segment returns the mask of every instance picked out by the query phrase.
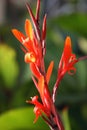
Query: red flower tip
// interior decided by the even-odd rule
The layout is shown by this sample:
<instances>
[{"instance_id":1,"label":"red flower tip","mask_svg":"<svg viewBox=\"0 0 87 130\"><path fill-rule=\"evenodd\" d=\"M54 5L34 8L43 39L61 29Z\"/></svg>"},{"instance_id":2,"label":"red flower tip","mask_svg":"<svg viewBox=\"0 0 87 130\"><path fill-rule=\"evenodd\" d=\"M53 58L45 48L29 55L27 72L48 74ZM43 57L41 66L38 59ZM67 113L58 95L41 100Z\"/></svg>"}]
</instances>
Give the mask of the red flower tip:
<instances>
[{"instance_id":1,"label":"red flower tip","mask_svg":"<svg viewBox=\"0 0 87 130\"><path fill-rule=\"evenodd\" d=\"M69 47L70 49L71 47L71 39L68 35L65 40L65 46Z\"/></svg>"},{"instance_id":2,"label":"red flower tip","mask_svg":"<svg viewBox=\"0 0 87 130\"><path fill-rule=\"evenodd\" d=\"M66 65L66 63L67 63L71 55L72 51L71 43L71 39L68 35L65 40L65 43L63 53L63 59Z\"/></svg>"}]
</instances>

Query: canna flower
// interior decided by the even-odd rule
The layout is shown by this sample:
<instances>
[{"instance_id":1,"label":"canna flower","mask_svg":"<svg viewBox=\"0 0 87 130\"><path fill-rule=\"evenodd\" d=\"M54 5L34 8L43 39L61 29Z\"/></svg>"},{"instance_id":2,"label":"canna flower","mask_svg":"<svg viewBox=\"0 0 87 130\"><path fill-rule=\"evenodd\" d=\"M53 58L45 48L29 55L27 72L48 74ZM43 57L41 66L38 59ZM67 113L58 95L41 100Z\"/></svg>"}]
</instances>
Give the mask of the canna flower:
<instances>
[{"instance_id":1,"label":"canna flower","mask_svg":"<svg viewBox=\"0 0 87 130\"><path fill-rule=\"evenodd\" d=\"M41 104L38 100L38 96L34 96L30 102L30 100L26 102L29 103L34 104L35 105L34 110L34 114L35 112L36 117L34 121L35 122L36 122L39 116L43 116L44 113L48 118L50 116L52 109L51 104L52 106L52 102L50 93L48 87L48 85L52 71L54 62L52 61L49 66L46 74L46 78L45 80L43 76L41 76L38 80L38 84L33 76L33 78L32 78L39 93L42 101L42 102Z\"/></svg>"},{"instance_id":2,"label":"canna flower","mask_svg":"<svg viewBox=\"0 0 87 130\"><path fill-rule=\"evenodd\" d=\"M77 59L75 54L73 54L72 50L71 39L68 35L65 40L65 43L62 55L59 63L58 70L58 75L57 80L54 86L53 93L53 101L55 101L55 98L56 92L60 82L66 73L68 72L68 74L73 75L76 71L76 69L74 65L81 60L86 59L87 57L87 56L82 57Z\"/></svg>"},{"instance_id":3,"label":"canna flower","mask_svg":"<svg viewBox=\"0 0 87 130\"><path fill-rule=\"evenodd\" d=\"M36 17L35 18L30 7L27 3L27 7L30 14L31 20L32 18L33 28L30 20L26 19L25 24L25 31L26 35L23 34L23 33L16 29L12 29L12 32L15 37L20 41L22 46L22 50L23 50L25 54L24 59L26 63L30 64L30 68L33 74L32 78L35 85L40 95L41 101L41 102L38 101L38 97L37 95L31 98L31 101L27 101L27 103L30 103L35 105L34 110L34 114L35 112L36 117L34 121L35 123L40 115L41 116L48 122L50 122L49 118L53 112L53 104L50 92L48 86L52 72L54 64L54 63L52 60L47 70L47 73L45 70L44 62L44 58L46 50L45 46L46 30L46 14L44 17L43 21L42 30L40 34L39 25L39 21L38 23L39 18L40 0L38 0L37 3ZM44 117L47 116L48 118L48 120Z\"/></svg>"},{"instance_id":4,"label":"canna flower","mask_svg":"<svg viewBox=\"0 0 87 130\"><path fill-rule=\"evenodd\" d=\"M39 116L43 115L43 113L47 115L48 116L50 115L51 111L50 105L51 101L50 102L51 97L48 89L48 85L51 75L53 67L54 62L52 61L49 66L46 74L45 75L45 79L42 73L41 75L41 73L39 69L41 67L41 63L40 62L42 59L42 49L40 45L40 43L38 43L38 41L34 34L30 20L27 19L25 22L25 28L26 36L16 29L13 29L12 32L17 39L21 42L24 47L24 49L23 49L25 53L25 62L30 64L31 69L33 72L35 77L36 76L38 80L38 83L33 76L33 78L32 78L38 91L40 94L40 96L42 100L42 105L38 100L38 96L34 96L32 99L32 101L28 101L26 102L31 103L35 105L34 112L36 116L35 120L33 121L36 122ZM45 80L46 77L46 82ZM27 50L24 50L25 49Z\"/></svg>"},{"instance_id":5,"label":"canna flower","mask_svg":"<svg viewBox=\"0 0 87 130\"><path fill-rule=\"evenodd\" d=\"M46 53L46 13L43 20L42 28L40 31L39 18L40 4L40 0L37 0L37 2L36 15L34 16L29 4L26 4L26 5L32 21L32 24L31 23L29 19L26 19L25 22L25 36L23 33L16 29L12 29L12 32L15 37L21 42L22 48L25 54L24 59L25 62L30 65L31 72L33 73L32 79L35 85L35 86L39 93L41 101L38 101L38 97L37 95L31 98L31 100L27 100L26 102L34 105L34 112L36 117L35 118L34 122L36 122L40 116L44 119L49 126L50 126L51 130L64 130L64 128L58 113L56 110L54 102L55 102L55 98L57 90L57 89L59 86L59 84L64 76L67 72L72 75L73 74L76 72L76 69L74 65L79 61L87 58L87 56L83 57L77 59L75 54L73 54L72 49L71 40L69 36L66 37L63 52L59 63L58 70L58 74L56 82L53 88L53 92L51 95L51 93L48 86L49 86L49 82L51 77L54 64L54 63L52 60L46 72L44 62L44 57ZM33 24L33 27L32 25Z\"/></svg>"},{"instance_id":6,"label":"canna flower","mask_svg":"<svg viewBox=\"0 0 87 130\"><path fill-rule=\"evenodd\" d=\"M22 33L16 29L12 29L12 32L16 38L20 41L23 47L22 46L24 53L25 51L25 55L24 59L26 63L30 63L30 65L32 69L33 71L34 69L34 72L35 76L39 78L41 74L40 75L39 69L38 69L41 63L40 62L42 61L40 61L42 57L41 51L42 51L41 47L36 38L31 24L30 20L26 19L25 24L25 28L26 36ZM38 68L36 66L37 64Z\"/></svg>"},{"instance_id":7,"label":"canna flower","mask_svg":"<svg viewBox=\"0 0 87 130\"><path fill-rule=\"evenodd\" d=\"M43 104L38 101L38 96L35 96L31 98L33 100L29 101L25 101L28 103L34 104L35 106L34 108L34 112L36 116L34 122L34 123L38 120L39 116L42 116L43 114L43 113L47 116L51 115L50 114L49 110L48 112L47 110L43 105Z\"/></svg>"},{"instance_id":8,"label":"canna flower","mask_svg":"<svg viewBox=\"0 0 87 130\"><path fill-rule=\"evenodd\" d=\"M69 74L74 74L76 71L76 67L75 69L74 64L78 62L79 61L76 57L76 55L72 53L72 51L71 40L69 36L67 36L67 38L65 40L64 50L63 51L62 56L59 63L58 74L59 77L63 77L67 71Z\"/></svg>"},{"instance_id":9,"label":"canna flower","mask_svg":"<svg viewBox=\"0 0 87 130\"><path fill-rule=\"evenodd\" d=\"M46 15L45 15L43 20L42 31L40 31L39 24L39 18L40 4L40 0L37 1L36 16L34 16L29 4L27 3L26 5L30 15L33 25L34 29L33 30L32 25L30 21L31 20L26 19L25 24L25 31L26 35L25 35L16 29L12 29L12 32L15 37L20 41L22 45L22 49L25 53L25 57L24 58L25 62L30 64L30 68L32 72L37 79L39 79L41 75L45 74L44 58L46 51L45 41L46 37Z\"/></svg>"}]
</instances>

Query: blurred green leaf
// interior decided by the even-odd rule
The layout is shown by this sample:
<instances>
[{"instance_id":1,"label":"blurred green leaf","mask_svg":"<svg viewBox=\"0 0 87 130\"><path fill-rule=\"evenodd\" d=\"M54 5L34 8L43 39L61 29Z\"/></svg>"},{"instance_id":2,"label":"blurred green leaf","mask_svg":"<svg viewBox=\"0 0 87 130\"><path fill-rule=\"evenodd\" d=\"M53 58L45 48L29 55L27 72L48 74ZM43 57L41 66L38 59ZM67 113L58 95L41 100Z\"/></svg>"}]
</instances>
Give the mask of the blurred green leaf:
<instances>
[{"instance_id":1,"label":"blurred green leaf","mask_svg":"<svg viewBox=\"0 0 87 130\"><path fill-rule=\"evenodd\" d=\"M51 21L53 22L49 22L51 28L53 25L54 29L56 25L57 27L57 28L61 30L61 29L65 31L66 31L66 35L69 31L71 32L79 34L84 36L87 37L87 29L86 31L87 25L87 15L84 13L72 13L74 14L67 15L56 17L56 18Z\"/></svg>"},{"instance_id":2,"label":"blurred green leaf","mask_svg":"<svg viewBox=\"0 0 87 130\"><path fill-rule=\"evenodd\" d=\"M14 49L3 43L1 44L0 45L0 74L3 80L5 86L9 88L12 88L10 87L14 86L16 80L18 75L18 70L19 72L18 67L18 65L16 59L16 53Z\"/></svg>"},{"instance_id":3,"label":"blurred green leaf","mask_svg":"<svg viewBox=\"0 0 87 130\"><path fill-rule=\"evenodd\" d=\"M11 110L5 113L0 116L0 130L38 130L36 129L41 130L45 130L43 129L48 130L49 130L48 126L46 125L44 121L40 118L35 124L33 123L35 116L33 112L33 108L25 107L27 108L21 108L13 110Z\"/></svg>"}]
</instances>

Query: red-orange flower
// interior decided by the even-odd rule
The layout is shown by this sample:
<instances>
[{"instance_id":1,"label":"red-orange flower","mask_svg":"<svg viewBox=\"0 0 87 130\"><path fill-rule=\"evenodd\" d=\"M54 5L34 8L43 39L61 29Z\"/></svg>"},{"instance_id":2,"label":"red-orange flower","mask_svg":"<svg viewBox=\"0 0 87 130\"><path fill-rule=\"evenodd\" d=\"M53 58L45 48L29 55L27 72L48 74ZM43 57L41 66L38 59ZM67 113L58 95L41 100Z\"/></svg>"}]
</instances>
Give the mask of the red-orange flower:
<instances>
[{"instance_id":1,"label":"red-orange flower","mask_svg":"<svg viewBox=\"0 0 87 130\"><path fill-rule=\"evenodd\" d=\"M53 66L54 62L52 61L49 66L46 74L46 78L45 80L44 76L41 76L38 80L38 84L34 77L33 76L33 80L38 91L40 95L42 102L41 104L38 100L38 96L34 96L32 99L32 101L26 101L35 105L34 112L36 116L34 123L35 121L36 123L36 121L38 118L38 117L43 115L43 113L49 117L51 112L52 112L52 102L50 93L48 88L48 84L50 79L50 77L52 73Z\"/></svg>"},{"instance_id":2,"label":"red-orange flower","mask_svg":"<svg viewBox=\"0 0 87 130\"><path fill-rule=\"evenodd\" d=\"M57 80L54 86L53 91L53 100L55 103L55 97L57 89L59 86L59 84L62 79L67 72L71 75L72 75L76 72L76 68L73 66L79 61L87 58L87 56L85 57L86 56L77 59L75 54L73 54L72 50L71 39L68 35L65 40L65 43L63 52L59 63L58 70L58 75Z\"/></svg>"},{"instance_id":3,"label":"red-orange flower","mask_svg":"<svg viewBox=\"0 0 87 130\"><path fill-rule=\"evenodd\" d=\"M48 116L50 116L50 114L52 111L52 101L50 92L48 86L52 72L54 63L53 60L50 64L47 70L47 74L45 71L44 60L45 51L45 46L46 28L46 16L45 14L42 27L42 31L41 34L40 34L37 21L38 21L39 15L38 17L39 13L40 0L38 0L37 7L37 12L36 19L34 16L29 5L27 5L28 10L29 12L34 25L34 30L32 27L30 20L26 19L25 24L25 31L26 35L25 35L16 29L13 29L12 32L14 35L21 43L24 48L23 49L25 53L25 62L30 64L30 68L34 76L32 76L32 78L39 93L41 98L42 103L41 104L38 100L38 96L34 96L31 101L26 101L35 105L34 112L36 116L35 121L39 118L38 117L43 115L43 113Z\"/></svg>"},{"instance_id":4,"label":"red-orange flower","mask_svg":"<svg viewBox=\"0 0 87 130\"><path fill-rule=\"evenodd\" d=\"M62 56L59 63L58 74L59 77L62 76L67 72L70 74L72 74L76 72L76 68L74 66L75 63L78 62L78 58L77 60L76 55L72 53L72 51L71 40L69 36L68 36L65 41L64 49L62 55Z\"/></svg>"},{"instance_id":5,"label":"red-orange flower","mask_svg":"<svg viewBox=\"0 0 87 130\"><path fill-rule=\"evenodd\" d=\"M17 39L21 42L24 48L23 51L24 49L25 54L25 58L24 58L26 63L30 63L30 68L31 66L32 71L37 78L39 78L41 74L40 73L39 69L38 68L40 67L42 56L42 49L40 43L38 43L37 39L34 33L30 20L26 19L25 24L25 28L26 36L16 29L12 29L12 32Z\"/></svg>"},{"instance_id":6,"label":"red-orange flower","mask_svg":"<svg viewBox=\"0 0 87 130\"><path fill-rule=\"evenodd\" d=\"M44 58L46 51L46 13L43 20L42 29L40 29L39 17L40 5L40 0L37 0L36 14L35 17L28 3L26 5L32 21L32 25L30 21L31 20L26 19L25 24L25 31L26 35L25 35L16 29L12 29L12 32L17 39L21 42L22 48L22 49L25 53L24 59L26 63L30 64L30 68L33 74L32 79L39 93L41 100L41 102L38 101L38 96L35 96L31 98L32 99L26 102L29 103L30 103L35 105L34 110L36 117L34 121L35 123L40 115L42 117L50 127L53 130L57 129L60 130L64 130L64 128L60 119L59 115L56 110L55 105L54 105L57 88L59 87L59 84L62 79L67 72L70 74L74 74L76 72L76 68L74 66L77 62L86 58L87 58L87 55L86 57L82 57L77 59L75 53L74 55L72 51L71 40L69 36L68 36L65 41L64 49L59 63L58 70L58 74L56 82L53 88L53 91L52 96L48 87L54 64L54 63L52 60L46 72L44 62ZM33 23L33 28L32 26Z\"/></svg>"},{"instance_id":7,"label":"red-orange flower","mask_svg":"<svg viewBox=\"0 0 87 130\"><path fill-rule=\"evenodd\" d=\"M31 98L33 100L29 101L25 101L28 103L34 104L35 105L34 110L34 114L35 112L36 117L34 121L34 123L35 123L40 115L41 117L44 112L48 117L50 114L49 110L48 112L47 110L44 106L43 104L38 101L38 96L35 96Z\"/></svg>"}]
</instances>

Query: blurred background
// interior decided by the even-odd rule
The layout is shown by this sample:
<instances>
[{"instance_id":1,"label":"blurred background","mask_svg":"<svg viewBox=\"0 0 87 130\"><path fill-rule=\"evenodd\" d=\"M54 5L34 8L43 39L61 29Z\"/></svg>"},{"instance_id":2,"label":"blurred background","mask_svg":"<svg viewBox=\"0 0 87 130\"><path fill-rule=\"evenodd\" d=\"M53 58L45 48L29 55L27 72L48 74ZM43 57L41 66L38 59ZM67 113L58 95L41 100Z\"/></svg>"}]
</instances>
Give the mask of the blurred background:
<instances>
[{"instance_id":1,"label":"blurred background","mask_svg":"<svg viewBox=\"0 0 87 130\"><path fill-rule=\"evenodd\" d=\"M0 130L39 130L45 130L43 129L49 130L48 126L44 122L40 117L36 124L32 124L35 117L33 113L33 106L25 103L25 101L29 99L33 96L38 94L38 93L31 79L31 73L29 69L29 65L24 63L24 54L20 48L20 44L14 36L12 35L11 30L12 28L16 28L24 33L24 23L26 18L30 18L25 3L29 2L34 13L35 13L36 4L36 0L0 0ZM61 56L64 44L64 41L67 35L71 36L73 52L79 57L87 55L87 0L41 0L41 5L40 22L42 25L42 19L45 13L47 13L47 37L46 41L47 45L47 51L45 59L46 67L47 68L51 60L54 60L55 64L52 76L49 87L51 92L56 79L57 71L57 67ZM66 74L60 85L56 99L56 106L60 114L64 124L66 130L87 130L87 59L76 64L77 71L75 75L71 76Z\"/></svg>"}]
</instances>

